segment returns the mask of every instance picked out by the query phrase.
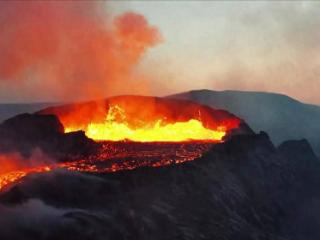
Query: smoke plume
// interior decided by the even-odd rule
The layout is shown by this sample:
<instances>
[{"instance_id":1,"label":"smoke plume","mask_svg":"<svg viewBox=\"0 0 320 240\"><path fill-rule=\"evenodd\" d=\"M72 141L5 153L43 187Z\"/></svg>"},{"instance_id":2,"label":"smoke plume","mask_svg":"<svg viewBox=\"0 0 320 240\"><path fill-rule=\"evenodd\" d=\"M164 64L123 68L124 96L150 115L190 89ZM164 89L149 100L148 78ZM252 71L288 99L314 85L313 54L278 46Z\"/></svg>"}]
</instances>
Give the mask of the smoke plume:
<instances>
[{"instance_id":1,"label":"smoke plume","mask_svg":"<svg viewBox=\"0 0 320 240\"><path fill-rule=\"evenodd\" d=\"M71 99L103 97L121 88L130 89L143 84L134 73L134 67L150 47L154 46L161 41L161 36L157 28L150 26L146 19L141 15L131 12L112 18L101 10L105 3L93 1L88 2L56 1L35 1L9 2L0 2L0 27L1 31L0 46L0 83L12 86L24 86L19 88L28 91L29 95L33 93L55 99ZM37 88L30 90L30 85Z\"/></svg>"},{"instance_id":2,"label":"smoke plume","mask_svg":"<svg viewBox=\"0 0 320 240\"><path fill-rule=\"evenodd\" d=\"M49 164L55 162L55 160L51 158L47 155L39 148L34 148L32 151L31 155L28 157L22 156L19 152L5 153L1 153L0 151L0 175L3 174L13 171L20 170L26 168L35 167L40 165Z\"/></svg>"}]
</instances>

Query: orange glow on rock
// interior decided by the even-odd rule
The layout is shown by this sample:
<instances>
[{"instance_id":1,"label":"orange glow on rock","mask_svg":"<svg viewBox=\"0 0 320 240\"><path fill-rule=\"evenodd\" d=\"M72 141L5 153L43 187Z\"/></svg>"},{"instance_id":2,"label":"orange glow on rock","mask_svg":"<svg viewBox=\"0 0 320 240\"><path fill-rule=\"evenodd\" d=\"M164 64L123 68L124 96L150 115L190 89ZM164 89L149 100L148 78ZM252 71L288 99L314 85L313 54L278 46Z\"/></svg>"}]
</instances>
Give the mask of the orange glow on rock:
<instances>
[{"instance_id":1,"label":"orange glow on rock","mask_svg":"<svg viewBox=\"0 0 320 240\"><path fill-rule=\"evenodd\" d=\"M11 156L6 158L10 168L0 172L0 191L3 191L22 180L25 177L32 174L48 172L58 169L64 169L70 171L93 173L110 173L125 170L131 170L140 167L160 167L175 164L180 164L184 162L191 161L199 157L211 147L215 143L206 143L202 142L194 143L149 143L127 142L103 142L101 145L100 151L88 158L60 163L53 163L47 164L41 163L37 166L31 167L21 166L15 163L16 161Z\"/></svg>"},{"instance_id":2,"label":"orange glow on rock","mask_svg":"<svg viewBox=\"0 0 320 240\"><path fill-rule=\"evenodd\" d=\"M100 123L90 123L83 129L79 129L71 127L66 127L65 132L77 131L78 130L83 130L89 138L96 140L104 140L119 141L128 139L129 140L140 142L160 142L164 141L169 142L176 142L194 140L221 141L226 134L225 127L221 126L214 130L205 128L200 120L193 119L183 122L167 123L162 119L151 122L145 121L142 127L134 128L127 122L125 109L123 109L117 105L110 107L104 122Z\"/></svg>"},{"instance_id":3,"label":"orange glow on rock","mask_svg":"<svg viewBox=\"0 0 320 240\"><path fill-rule=\"evenodd\" d=\"M65 128L65 133L82 130L90 138L95 140L120 141L128 140L138 142L172 142L195 141L202 141L221 142L226 134L233 129L238 128L241 120L226 111L214 109L188 101L177 100L152 97L130 96L120 96L111 98L104 101L97 101L79 104L67 105L59 107L46 109L41 114L56 114Z\"/></svg>"},{"instance_id":4,"label":"orange glow on rock","mask_svg":"<svg viewBox=\"0 0 320 240\"><path fill-rule=\"evenodd\" d=\"M141 166L158 167L181 163L194 160L210 149L212 145L218 142L223 142L224 137L231 131L240 127L241 119L223 110L217 110L188 101L152 97L130 96L121 96L99 101L95 101L78 104L73 104L50 108L38 112L38 114L56 114L65 128L65 132L83 130L88 137L97 140L109 140L101 142L99 151L88 158L60 163L41 164L29 166L18 164L17 155L0 156L0 161L3 167L0 171L0 191L30 174L52 171L56 169L65 169L72 171L98 173L114 172L124 170L131 170Z\"/></svg>"}]
</instances>

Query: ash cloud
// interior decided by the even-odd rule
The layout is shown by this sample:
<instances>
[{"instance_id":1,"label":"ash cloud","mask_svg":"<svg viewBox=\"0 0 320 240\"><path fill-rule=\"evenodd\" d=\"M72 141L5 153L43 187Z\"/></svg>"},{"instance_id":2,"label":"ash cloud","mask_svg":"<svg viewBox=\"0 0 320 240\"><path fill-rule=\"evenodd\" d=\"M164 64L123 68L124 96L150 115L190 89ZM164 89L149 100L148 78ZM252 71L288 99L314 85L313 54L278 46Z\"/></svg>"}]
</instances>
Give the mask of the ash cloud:
<instances>
[{"instance_id":1,"label":"ash cloud","mask_svg":"<svg viewBox=\"0 0 320 240\"><path fill-rule=\"evenodd\" d=\"M70 1L6 1L0 3L0 27L1 31L0 46L0 85L17 93L21 96L27 95L29 98L70 100L86 98L98 98L123 89L133 89L145 83L143 77L134 72L134 68L149 48L153 47L161 41L161 35L156 27L150 25L142 15L132 12L128 12L114 18L106 14L102 9L105 3L94 1L80 1L76 2ZM22 88L26 92L21 92Z\"/></svg>"}]
</instances>

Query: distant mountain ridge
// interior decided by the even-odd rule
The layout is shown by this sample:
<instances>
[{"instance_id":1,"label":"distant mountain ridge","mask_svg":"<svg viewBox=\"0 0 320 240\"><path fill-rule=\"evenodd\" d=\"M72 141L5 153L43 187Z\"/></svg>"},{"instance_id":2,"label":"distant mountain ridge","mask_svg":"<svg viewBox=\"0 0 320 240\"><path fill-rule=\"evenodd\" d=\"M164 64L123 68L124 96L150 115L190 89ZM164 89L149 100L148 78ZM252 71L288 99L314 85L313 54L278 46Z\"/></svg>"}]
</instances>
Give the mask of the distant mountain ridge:
<instances>
[{"instance_id":1,"label":"distant mountain ridge","mask_svg":"<svg viewBox=\"0 0 320 240\"><path fill-rule=\"evenodd\" d=\"M54 103L49 103L43 102L45 103L4 103L0 104L0 123L5 120L16 115L23 113L32 113L34 112L50 106L57 105Z\"/></svg>"},{"instance_id":2,"label":"distant mountain ridge","mask_svg":"<svg viewBox=\"0 0 320 240\"><path fill-rule=\"evenodd\" d=\"M273 142L277 145L286 140L291 139L297 139L306 138L311 144L317 155L320 155L320 106L303 103L284 95L274 93L235 91L222 91L200 90L196 90L168 96L170 98L174 98L185 99L201 103L216 108L224 109L244 119L254 131L264 131L268 132Z\"/></svg>"}]
</instances>

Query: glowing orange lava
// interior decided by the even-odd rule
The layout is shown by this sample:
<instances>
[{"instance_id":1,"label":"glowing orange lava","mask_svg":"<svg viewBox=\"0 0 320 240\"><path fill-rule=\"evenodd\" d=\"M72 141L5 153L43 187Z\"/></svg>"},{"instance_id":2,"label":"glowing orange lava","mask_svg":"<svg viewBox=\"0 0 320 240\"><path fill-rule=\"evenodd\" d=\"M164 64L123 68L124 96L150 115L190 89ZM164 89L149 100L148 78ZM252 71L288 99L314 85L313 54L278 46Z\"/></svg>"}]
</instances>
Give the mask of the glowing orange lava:
<instances>
[{"instance_id":1,"label":"glowing orange lava","mask_svg":"<svg viewBox=\"0 0 320 240\"><path fill-rule=\"evenodd\" d=\"M13 184L18 182L29 174L48 172L57 169L64 169L72 171L91 173L103 173L114 172L124 170L131 170L140 167L159 167L174 164L179 164L184 162L191 161L199 157L211 147L213 143L145 143L123 142L105 142L97 154L86 159L82 159L75 161L60 163L55 163L28 168L19 166L14 167L12 162L10 169L0 172L0 192ZM9 164L11 162L9 158L8 160Z\"/></svg>"},{"instance_id":2,"label":"glowing orange lava","mask_svg":"<svg viewBox=\"0 0 320 240\"><path fill-rule=\"evenodd\" d=\"M131 127L126 118L126 113L124 109L117 105L110 107L104 122L100 123L90 123L84 128L80 129L76 127L67 127L64 132L70 132L79 130L83 130L89 138L96 140L105 140L118 141L126 139L139 142L160 142L164 141L169 142L178 142L192 140L197 140L220 141L222 140L226 133L226 128L223 126L218 126L216 130L205 128L200 120L192 119L184 122L166 123L162 118L152 122L145 122L142 127L137 128Z\"/></svg>"},{"instance_id":3,"label":"glowing orange lava","mask_svg":"<svg viewBox=\"0 0 320 240\"><path fill-rule=\"evenodd\" d=\"M90 138L97 140L109 140L99 143L102 147L98 153L85 159L30 168L17 167L13 169L9 165L7 170L0 173L0 190L32 173L44 172L62 168L72 171L89 172L113 172L121 170L130 170L142 166L157 167L186 162L198 158L214 144L223 141L225 136L234 129L238 129L242 120L225 111L214 109L188 101L152 97L130 96L121 96L99 101L95 101L49 108L37 113L40 114L53 114L57 116L63 125L66 133L81 130Z\"/></svg>"},{"instance_id":4,"label":"glowing orange lava","mask_svg":"<svg viewBox=\"0 0 320 240\"><path fill-rule=\"evenodd\" d=\"M17 181L22 178L31 173L35 173L40 172L49 171L52 169L48 166L42 166L40 167L30 168L11 171L6 173L0 174L0 190L1 190L8 185Z\"/></svg>"},{"instance_id":5,"label":"glowing orange lava","mask_svg":"<svg viewBox=\"0 0 320 240\"><path fill-rule=\"evenodd\" d=\"M241 120L228 112L221 110L217 110L191 102L182 100L135 96L119 96L100 101L96 101L77 104L73 104L50 108L40 112L40 114L55 114L64 126L66 133L81 130L90 138L97 140L119 141L128 140L139 142L172 142L195 141L202 141L221 142L226 134L233 129L238 128Z\"/></svg>"},{"instance_id":6,"label":"glowing orange lava","mask_svg":"<svg viewBox=\"0 0 320 240\"><path fill-rule=\"evenodd\" d=\"M22 178L30 174L35 173L39 173L53 171L51 170L63 168L72 171L98 172L97 171L93 165L88 164L90 163L84 164L84 160L80 161L77 161L47 165L40 166L29 168L22 168L17 170L13 170L2 174L0 174L0 191L6 187L7 186L18 181Z\"/></svg>"}]
</instances>

